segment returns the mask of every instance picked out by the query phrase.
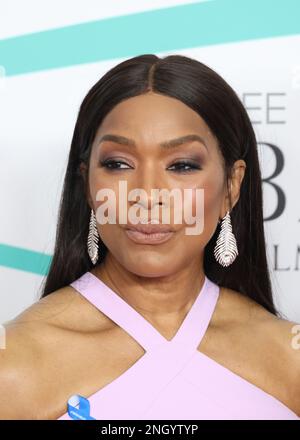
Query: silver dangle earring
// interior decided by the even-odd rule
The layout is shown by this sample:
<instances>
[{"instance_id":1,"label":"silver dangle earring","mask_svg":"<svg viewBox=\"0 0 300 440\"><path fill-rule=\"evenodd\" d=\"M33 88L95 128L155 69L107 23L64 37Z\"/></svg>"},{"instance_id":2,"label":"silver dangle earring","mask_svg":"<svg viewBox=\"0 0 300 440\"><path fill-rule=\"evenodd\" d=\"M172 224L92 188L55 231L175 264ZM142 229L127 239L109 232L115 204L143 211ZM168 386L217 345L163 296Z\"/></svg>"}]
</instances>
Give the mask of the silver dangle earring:
<instances>
[{"instance_id":1,"label":"silver dangle earring","mask_svg":"<svg viewBox=\"0 0 300 440\"><path fill-rule=\"evenodd\" d=\"M216 260L223 266L228 266L234 261L238 254L237 243L234 235L232 231L231 218L228 210L226 214L222 219L221 230L218 237L214 251L214 255Z\"/></svg>"},{"instance_id":2,"label":"silver dangle earring","mask_svg":"<svg viewBox=\"0 0 300 440\"><path fill-rule=\"evenodd\" d=\"M96 221L96 217L94 212L92 208L91 211L89 226L89 231L87 243L87 248L89 256L93 264L95 265L98 259L98 242L99 238L100 238L97 230Z\"/></svg>"}]
</instances>

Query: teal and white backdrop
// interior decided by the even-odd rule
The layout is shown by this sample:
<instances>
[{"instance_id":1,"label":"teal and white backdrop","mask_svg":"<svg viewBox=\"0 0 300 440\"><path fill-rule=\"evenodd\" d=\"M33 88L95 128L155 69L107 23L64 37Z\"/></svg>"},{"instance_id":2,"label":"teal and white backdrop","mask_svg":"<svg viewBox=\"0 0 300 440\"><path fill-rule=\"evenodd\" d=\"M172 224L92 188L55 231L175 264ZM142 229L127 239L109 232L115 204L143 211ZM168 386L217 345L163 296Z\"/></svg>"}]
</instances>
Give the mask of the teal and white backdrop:
<instances>
[{"instance_id":1,"label":"teal and white backdrop","mask_svg":"<svg viewBox=\"0 0 300 440\"><path fill-rule=\"evenodd\" d=\"M0 154L1 161L0 186L0 323L13 318L39 297L39 290L50 262L53 249L58 206L72 133L80 103L91 86L110 68L124 59L143 53L153 53L163 56L169 54L183 54L197 59L207 64L223 76L238 93L246 107L256 132L263 177L264 211L268 258L276 303L285 318L300 322L300 51L300 0L220 0L194 1L164 0L85 1L71 0L0 0Z\"/></svg>"}]
</instances>

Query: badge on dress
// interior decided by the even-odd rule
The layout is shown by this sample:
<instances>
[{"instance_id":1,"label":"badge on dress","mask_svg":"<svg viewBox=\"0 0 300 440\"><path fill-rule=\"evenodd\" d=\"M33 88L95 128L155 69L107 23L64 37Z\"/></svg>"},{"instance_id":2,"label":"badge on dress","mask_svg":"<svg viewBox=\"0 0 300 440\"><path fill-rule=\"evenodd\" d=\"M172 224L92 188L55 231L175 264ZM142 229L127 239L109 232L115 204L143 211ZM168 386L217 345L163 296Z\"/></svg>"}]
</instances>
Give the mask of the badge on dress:
<instances>
[{"instance_id":1,"label":"badge on dress","mask_svg":"<svg viewBox=\"0 0 300 440\"><path fill-rule=\"evenodd\" d=\"M96 420L95 418L91 417L90 412L90 404L89 400L80 395L75 394L71 396L68 400L67 406L68 414L72 419L77 420Z\"/></svg>"}]
</instances>

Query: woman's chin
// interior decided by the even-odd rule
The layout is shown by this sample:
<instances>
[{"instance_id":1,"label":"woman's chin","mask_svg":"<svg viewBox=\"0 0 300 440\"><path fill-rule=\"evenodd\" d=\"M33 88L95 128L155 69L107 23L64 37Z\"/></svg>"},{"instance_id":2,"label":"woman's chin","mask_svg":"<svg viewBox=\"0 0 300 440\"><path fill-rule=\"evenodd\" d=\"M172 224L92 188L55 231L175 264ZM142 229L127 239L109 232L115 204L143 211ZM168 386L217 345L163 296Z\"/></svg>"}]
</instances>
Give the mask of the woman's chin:
<instances>
[{"instance_id":1,"label":"woman's chin","mask_svg":"<svg viewBox=\"0 0 300 440\"><path fill-rule=\"evenodd\" d=\"M176 268L171 269L174 265L174 261L170 262L170 258L158 260L156 257L156 260L150 257L148 259L146 256L143 258L139 258L137 262L137 260L128 261L127 259L126 265L126 269L130 272L142 277L164 277L176 272Z\"/></svg>"}]
</instances>

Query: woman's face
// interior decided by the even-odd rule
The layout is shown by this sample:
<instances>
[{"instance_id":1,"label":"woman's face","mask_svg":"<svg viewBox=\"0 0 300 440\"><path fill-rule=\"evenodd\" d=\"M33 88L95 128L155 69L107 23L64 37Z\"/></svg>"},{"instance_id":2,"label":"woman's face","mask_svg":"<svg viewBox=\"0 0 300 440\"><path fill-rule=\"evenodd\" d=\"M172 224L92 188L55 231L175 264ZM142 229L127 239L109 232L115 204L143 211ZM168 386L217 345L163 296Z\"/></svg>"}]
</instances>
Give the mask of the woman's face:
<instances>
[{"instance_id":1,"label":"woman's face","mask_svg":"<svg viewBox=\"0 0 300 440\"><path fill-rule=\"evenodd\" d=\"M116 224L97 224L99 235L111 254L126 270L140 276L156 277L172 274L196 261L200 266L203 262L204 248L215 231L219 218L226 213L224 204L226 196L222 158L217 141L204 121L199 115L179 100L150 92L145 95L130 98L116 105L101 123L94 140L91 153L88 182L89 186L89 204L95 211L109 199L96 201L96 195L99 189L108 188L115 194ZM132 190L138 188L146 191L147 199L143 199L138 206L142 211L135 210L140 218L151 218L151 201L153 197L152 189L180 190L183 197L183 189L191 189L192 197L186 201L187 212L198 218L203 216L203 229L201 233L189 235L185 232L188 225L182 212L181 223L176 224L174 218L174 199L165 202L164 209L170 208L170 226L175 230L168 240L159 244L143 244L134 242L126 233L126 225L119 222L120 213L119 202L121 196L119 184L122 180L127 186L127 194ZM205 144L195 140L167 148L159 146L163 142L192 134L202 137ZM110 140L99 142L102 137L109 134L117 135L134 141L135 146ZM203 207L196 199L196 189L203 189ZM126 200L127 211L140 200L137 196L134 200ZM159 206L159 219L162 224L162 206ZM127 214L126 224L131 223ZM195 203L199 203L197 211ZM124 200L122 210L124 214Z\"/></svg>"}]
</instances>

